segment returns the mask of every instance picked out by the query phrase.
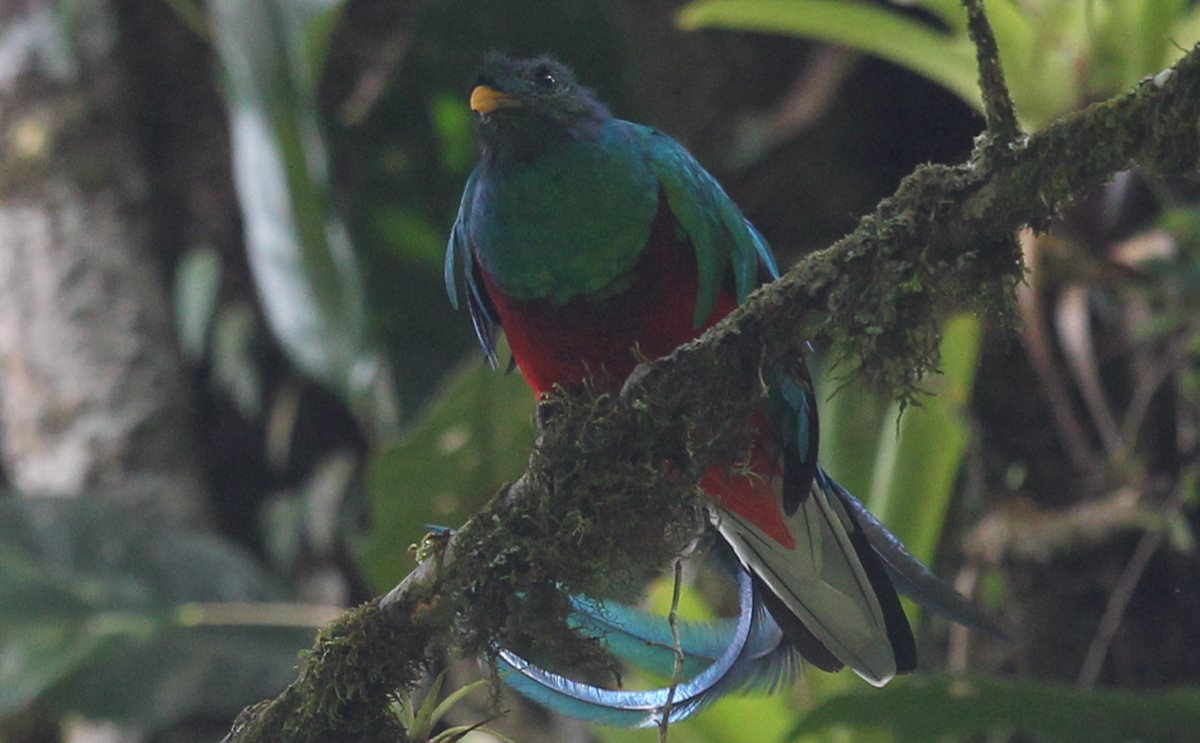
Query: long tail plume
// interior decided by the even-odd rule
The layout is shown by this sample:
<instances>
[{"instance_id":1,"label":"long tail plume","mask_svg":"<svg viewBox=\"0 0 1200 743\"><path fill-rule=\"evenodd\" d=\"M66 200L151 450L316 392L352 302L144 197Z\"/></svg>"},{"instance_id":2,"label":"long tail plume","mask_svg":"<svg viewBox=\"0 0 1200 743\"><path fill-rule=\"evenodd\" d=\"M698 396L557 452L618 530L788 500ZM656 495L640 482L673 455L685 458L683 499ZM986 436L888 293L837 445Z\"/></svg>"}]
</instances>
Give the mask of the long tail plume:
<instances>
[{"instance_id":1,"label":"long tail plume","mask_svg":"<svg viewBox=\"0 0 1200 743\"><path fill-rule=\"evenodd\" d=\"M867 509L865 505L834 480L826 476L828 482L848 509L854 513L872 548L880 558L896 590L944 617L978 632L1003 640L1010 639L983 612L950 585L935 575L918 558L911 554L897 536L892 533Z\"/></svg>"},{"instance_id":2,"label":"long tail plume","mask_svg":"<svg viewBox=\"0 0 1200 743\"><path fill-rule=\"evenodd\" d=\"M766 607L770 588L723 552L723 563L736 574L740 609L737 617L706 622L680 622L677 627L684 657L683 680L673 691L666 686L645 691L613 690L573 680L531 664L507 649L499 649L498 661L503 680L520 693L552 710L586 720L619 727L650 727L660 724L670 697L669 722L683 720L729 693L773 688L793 680L802 662L799 654ZM861 548L875 554L893 588L928 608L967 627L1002 639L1006 636L975 606L929 570L851 494L818 468L817 478L824 492L849 513L849 522L866 538ZM614 602L601 602L585 597L573 597L571 623L580 631L601 638L611 653L640 668L662 676L671 676L676 655L671 630L664 617Z\"/></svg>"},{"instance_id":3,"label":"long tail plume","mask_svg":"<svg viewBox=\"0 0 1200 743\"><path fill-rule=\"evenodd\" d=\"M660 723L669 697L672 701L669 718L672 723L688 717L727 693L754 688L774 687L794 677L799 658L783 640L782 633L763 607L758 584L742 569L738 569L739 617L707 623L684 622L679 625L680 646L686 656L684 671L697 671L671 691L670 686L643 691L614 690L578 682L532 665L511 651L500 649L498 656L502 678L518 692L555 711L590 721L621 727L651 727ZM582 630L602 636L613 653L646 670L669 675L676 650L665 618L613 602L601 603L585 598L576 598L574 621Z\"/></svg>"}]
</instances>

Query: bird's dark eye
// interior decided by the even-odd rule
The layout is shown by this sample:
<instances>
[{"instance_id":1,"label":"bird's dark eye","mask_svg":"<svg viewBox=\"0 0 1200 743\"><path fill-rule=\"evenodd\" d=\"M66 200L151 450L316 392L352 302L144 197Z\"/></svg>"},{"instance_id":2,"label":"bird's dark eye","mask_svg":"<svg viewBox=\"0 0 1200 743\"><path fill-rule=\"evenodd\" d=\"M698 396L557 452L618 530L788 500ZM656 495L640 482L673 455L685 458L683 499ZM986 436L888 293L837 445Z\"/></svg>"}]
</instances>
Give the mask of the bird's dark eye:
<instances>
[{"instance_id":1,"label":"bird's dark eye","mask_svg":"<svg viewBox=\"0 0 1200 743\"><path fill-rule=\"evenodd\" d=\"M541 67L534 71L533 80L538 87L544 89L550 89L555 87L559 81L556 76L549 68Z\"/></svg>"}]
</instances>

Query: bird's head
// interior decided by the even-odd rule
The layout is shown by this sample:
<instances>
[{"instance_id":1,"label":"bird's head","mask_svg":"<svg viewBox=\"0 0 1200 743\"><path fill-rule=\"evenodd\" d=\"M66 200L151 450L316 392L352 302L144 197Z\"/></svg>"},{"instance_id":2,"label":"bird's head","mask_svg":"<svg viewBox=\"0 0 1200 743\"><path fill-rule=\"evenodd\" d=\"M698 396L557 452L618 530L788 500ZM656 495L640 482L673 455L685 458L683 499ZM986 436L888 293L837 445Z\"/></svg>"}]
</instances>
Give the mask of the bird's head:
<instances>
[{"instance_id":1,"label":"bird's head","mask_svg":"<svg viewBox=\"0 0 1200 743\"><path fill-rule=\"evenodd\" d=\"M595 124L612 116L607 108L586 88L578 84L570 68L548 57L514 59L498 53L489 53L484 59L470 92L470 108L479 115L480 133L485 153L511 149L517 154L533 155L546 144L563 138L583 135Z\"/></svg>"}]
</instances>

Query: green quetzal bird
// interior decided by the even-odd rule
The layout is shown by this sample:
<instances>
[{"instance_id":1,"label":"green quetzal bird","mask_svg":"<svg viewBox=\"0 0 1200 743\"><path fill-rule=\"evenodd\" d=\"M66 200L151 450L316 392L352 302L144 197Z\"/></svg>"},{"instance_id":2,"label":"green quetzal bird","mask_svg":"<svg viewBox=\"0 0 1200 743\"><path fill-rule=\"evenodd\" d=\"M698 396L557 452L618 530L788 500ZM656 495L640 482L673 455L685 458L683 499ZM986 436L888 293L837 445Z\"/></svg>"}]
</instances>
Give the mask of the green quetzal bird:
<instances>
[{"instance_id":1,"label":"green quetzal bird","mask_svg":"<svg viewBox=\"0 0 1200 743\"><path fill-rule=\"evenodd\" d=\"M477 114L482 157L466 184L446 255L446 288L457 307L460 273L469 313L488 360L496 366L496 334L503 329L516 365L536 395L589 382L601 390L617 391L641 359L660 357L694 338L735 308L756 286L779 276L767 243L709 173L676 141L655 129L618 119L562 65L549 58L519 60L489 54L470 93L470 106ZM871 684L880 685L916 666L915 642L896 589L963 624L989 631L988 622L970 603L934 576L856 500L817 465L818 431L814 393L799 359L791 369L767 373L772 395L754 421L757 438L746 467L744 453L731 452L728 465L711 467L702 478L713 525L734 553L742 610L737 619L683 628L681 639L691 676L674 690L671 720L682 719L726 692L779 684L804 661L829 672L848 666ZM610 690L570 681L500 649L506 681L535 700L579 717L624 726L653 725L659 721L669 692ZM617 604L577 597L574 604L577 626L603 637L613 651L642 666L668 670L675 653L665 621Z\"/></svg>"}]
</instances>

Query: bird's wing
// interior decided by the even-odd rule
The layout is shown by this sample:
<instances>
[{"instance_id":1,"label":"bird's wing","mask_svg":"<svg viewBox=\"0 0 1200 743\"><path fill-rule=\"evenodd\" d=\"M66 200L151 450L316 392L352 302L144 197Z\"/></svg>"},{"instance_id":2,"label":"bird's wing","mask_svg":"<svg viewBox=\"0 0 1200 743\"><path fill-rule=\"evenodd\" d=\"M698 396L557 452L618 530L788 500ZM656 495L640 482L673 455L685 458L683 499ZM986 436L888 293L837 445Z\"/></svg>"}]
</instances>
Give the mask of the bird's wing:
<instances>
[{"instance_id":1,"label":"bird's wing","mask_svg":"<svg viewBox=\"0 0 1200 743\"><path fill-rule=\"evenodd\" d=\"M732 287L739 303L765 278L777 278L778 269L766 241L748 221L714 178L677 141L653 128L622 122L629 130L631 139L637 143L661 185L671 211L691 242L696 254L698 275L698 294L693 325L701 328L710 317L719 296L728 286L728 277L732 271Z\"/></svg>"},{"instance_id":2,"label":"bird's wing","mask_svg":"<svg viewBox=\"0 0 1200 743\"><path fill-rule=\"evenodd\" d=\"M471 248L470 217L479 171L477 167L469 177L465 186L457 217L453 226L447 246L444 265L444 279L450 303L457 310L459 306L457 271L461 262L468 308L475 331L489 363L493 368L498 366L496 351L497 330L500 326L500 321L481 283L478 267Z\"/></svg>"}]
</instances>

